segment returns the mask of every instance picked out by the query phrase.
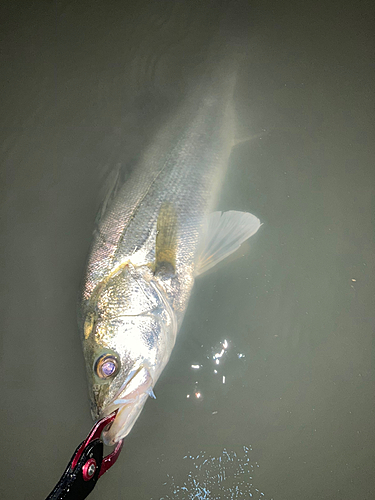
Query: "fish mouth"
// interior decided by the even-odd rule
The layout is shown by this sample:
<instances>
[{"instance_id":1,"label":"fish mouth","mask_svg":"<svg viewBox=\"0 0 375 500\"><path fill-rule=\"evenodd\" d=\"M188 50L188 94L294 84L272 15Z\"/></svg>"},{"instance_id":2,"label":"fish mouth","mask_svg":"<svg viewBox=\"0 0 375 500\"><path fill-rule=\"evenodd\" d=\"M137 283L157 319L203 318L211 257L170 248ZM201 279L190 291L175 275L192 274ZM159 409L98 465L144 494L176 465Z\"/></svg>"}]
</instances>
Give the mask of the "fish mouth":
<instances>
[{"instance_id":1,"label":"fish mouth","mask_svg":"<svg viewBox=\"0 0 375 500\"><path fill-rule=\"evenodd\" d=\"M106 416L117 410L115 419L109 429L103 432L103 440L106 445L112 446L129 434L143 407L149 395L153 395L152 389L153 381L148 369L142 366L128 377L112 402L104 409L103 416Z\"/></svg>"}]
</instances>

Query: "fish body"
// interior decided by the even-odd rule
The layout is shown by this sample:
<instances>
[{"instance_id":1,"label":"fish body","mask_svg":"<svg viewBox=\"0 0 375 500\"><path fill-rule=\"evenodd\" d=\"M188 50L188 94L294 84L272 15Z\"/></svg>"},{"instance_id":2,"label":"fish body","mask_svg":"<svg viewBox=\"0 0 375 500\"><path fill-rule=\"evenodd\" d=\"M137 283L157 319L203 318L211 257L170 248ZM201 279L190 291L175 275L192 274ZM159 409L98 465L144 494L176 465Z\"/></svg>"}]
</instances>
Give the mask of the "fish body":
<instances>
[{"instance_id":1,"label":"fish body","mask_svg":"<svg viewBox=\"0 0 375 500\"><path fill-rule=\"evenodd\" d=\"M140 413L148 396L153 396L153 388L171 354L189 300L195 277L233 251L259 227L259 220L250 214L231 212L224 216L217 212L210 216L216 202L234 140L234 121L232 99L235 76L229 72L218 81L211 79L211 85L198 86L177 112L157 133L128 180L122 185L115 182L104 203L95 230L82 289L80 308L81 335L88 376L93 418L98 419L118 409L115 421L104 436L107 444L113 444L128 434Z\"/></svg>"}]
</instances>

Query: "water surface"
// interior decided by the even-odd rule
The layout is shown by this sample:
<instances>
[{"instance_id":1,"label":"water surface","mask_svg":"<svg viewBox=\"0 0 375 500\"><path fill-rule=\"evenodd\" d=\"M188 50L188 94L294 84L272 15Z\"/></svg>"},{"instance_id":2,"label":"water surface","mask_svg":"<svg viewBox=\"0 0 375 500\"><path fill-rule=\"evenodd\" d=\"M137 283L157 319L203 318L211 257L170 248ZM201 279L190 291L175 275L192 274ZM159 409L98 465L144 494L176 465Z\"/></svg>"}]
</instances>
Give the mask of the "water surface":
<instances>
[{"instance_id":1,"label":"water surface","mask_svg":"<svg viewBox=\"0 0 375 500\"><path fill-rule=\"evenodd\" d=\"M198 280L173 355L155 389L157 401L149 401L125 444L118 463L100 482L90 498L168 499L173 498L262 498L270 500L369 499L375 496L374 464L374 353L372 339L374 324L374 211L373 33L366 5L281 3L243 4L242 22L233 15L230 29L247 30L246 55L240 68L236 96L240 134L255 137L233 150L219 208L249 211L257 215L265 225L238 254ZM1 72L2 91L1 208L2 243L1 332L3 477L0 488L2 498L44 499L59 477L74 450L91 426L84 367L76 323L76 299L105 173L119 160L132 164L163 116L182 94L200 60L199 51L220 19L220 10L211 4L144 2L125 7L119 2L55 2L48 5L31 1L22 11L13 1L3 8Z\"/></svg>"}]
</instances>

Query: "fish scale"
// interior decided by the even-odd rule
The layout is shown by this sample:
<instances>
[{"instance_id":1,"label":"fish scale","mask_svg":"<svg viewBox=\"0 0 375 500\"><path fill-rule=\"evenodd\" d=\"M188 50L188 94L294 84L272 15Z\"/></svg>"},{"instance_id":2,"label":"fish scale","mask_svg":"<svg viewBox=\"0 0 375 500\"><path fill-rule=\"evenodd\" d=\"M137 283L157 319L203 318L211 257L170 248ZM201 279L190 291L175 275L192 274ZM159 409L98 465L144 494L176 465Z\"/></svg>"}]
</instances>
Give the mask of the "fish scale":
<instances>
[{"instance_id":1,"label":"fish scale","mask_svg":"<svg viewBox=\"0 0 375 500\"><path fill-rule=\"evenodd\" d=\"M208 82L198 85L181 106L161 127L124 184L119 186L120 179L128 176L117 175L117 179L104 202L94 235L82 290L81 311L82 342L86 363L93 417L100 418L116 410L117 415L110 429L104 434L107 444L114 444L129 433L170 356L188 303L195 277L233 251L259 228L259 220L254 216L240 212L210 213L217 201L217 197L234 141L232 96L235 79L230 69L222 66L211 75ZM212 242L203 246L201 241Z\"/></svg>"}]
</instances>

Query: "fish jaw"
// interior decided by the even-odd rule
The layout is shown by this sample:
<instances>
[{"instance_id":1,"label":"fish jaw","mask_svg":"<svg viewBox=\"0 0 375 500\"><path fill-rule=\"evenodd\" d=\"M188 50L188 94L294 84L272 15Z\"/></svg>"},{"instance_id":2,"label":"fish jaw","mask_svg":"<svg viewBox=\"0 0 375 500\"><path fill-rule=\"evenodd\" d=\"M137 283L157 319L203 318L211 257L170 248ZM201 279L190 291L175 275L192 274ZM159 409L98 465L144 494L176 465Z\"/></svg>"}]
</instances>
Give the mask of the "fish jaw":
<instances>
[{"instance_id":1,"label":"fish jaw","mask_svg":"<svg viewBox=\"0 0 375 500\"><path fill-rule=\"evenodd\" d=\"M113 445L128 435L143 408L148 396L152 394L153 380L148 369L144 366L135 372L130 379L126 381L111 403L102 411L102 417L106 416L117 410L115 419L109 429L103 432L103 440L105 444L111 446Z\"/></svg>"}]
</instances>

